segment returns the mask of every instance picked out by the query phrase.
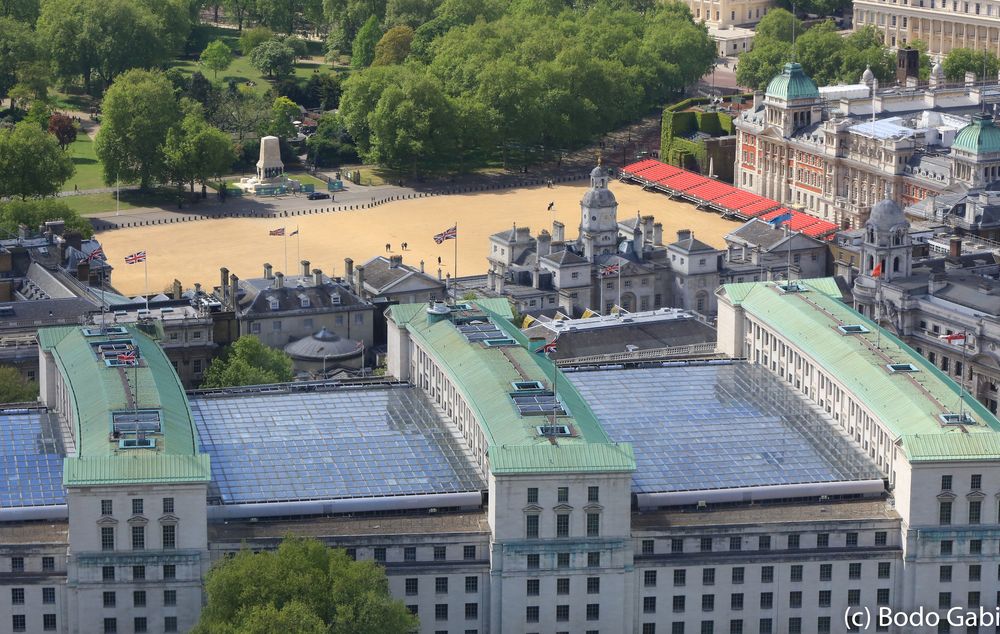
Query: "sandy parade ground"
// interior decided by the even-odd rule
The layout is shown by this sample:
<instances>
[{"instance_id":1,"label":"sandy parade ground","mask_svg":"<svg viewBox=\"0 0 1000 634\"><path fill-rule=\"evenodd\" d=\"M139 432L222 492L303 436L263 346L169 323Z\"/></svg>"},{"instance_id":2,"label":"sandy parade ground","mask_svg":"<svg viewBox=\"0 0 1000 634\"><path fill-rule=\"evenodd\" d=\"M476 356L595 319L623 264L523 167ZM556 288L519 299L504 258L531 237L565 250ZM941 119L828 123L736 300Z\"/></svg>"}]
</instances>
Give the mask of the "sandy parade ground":
<instances>
[{"instance_id":1,"label":"sandy parade ground","mask_svg":"<svg viewBox=\"0 0 1000 634\"><path fill-rule=\"evenodd\" d=\"M488 236L514 225L530 227L534 235L557 219L566 224L566 239L575 239L578 232L580 200L588 185L582 183L574 185L544 186L396 201L369 209L273 219L246 218L210 220L115 230L97 235L114 270L111 283L126 295L144 292L143 265L125 265L124 256L145 249L148 255L149 292L154 293L167 289L176 277L188 289L197 281L209 288L219 282L219 268L225 266L242 279L262 276L262 265L269 261L277 271L298 275L300 259L310 260L312 268L321 268L326 275L343 275L345 257L351 257L357 265L377 255L387 255L385 245L390 242L392 254L403 254L405 263L417 266L423 258L427 271L436 274L440 256L444 275L454 272L455 241L436 245L432 236L458 223L458 272L459 276L486 274ZM673 201L663 194L643 191L640 187L612 181L611 188L619 202L619 220L641 213L654 215L664 228L664 242L675 241L677 229L692 229L699 239L714 246L723 246L723 236L739 225L721 218L717 213L696 210L692 205ZM298 228L299 235L285 238L268 236L268 231L284 226L288 235ZM409 243L405 252L400 248L403 242ZM555 203L552 211L547 211L550 201Z\"/></svg>"}]
</instances>

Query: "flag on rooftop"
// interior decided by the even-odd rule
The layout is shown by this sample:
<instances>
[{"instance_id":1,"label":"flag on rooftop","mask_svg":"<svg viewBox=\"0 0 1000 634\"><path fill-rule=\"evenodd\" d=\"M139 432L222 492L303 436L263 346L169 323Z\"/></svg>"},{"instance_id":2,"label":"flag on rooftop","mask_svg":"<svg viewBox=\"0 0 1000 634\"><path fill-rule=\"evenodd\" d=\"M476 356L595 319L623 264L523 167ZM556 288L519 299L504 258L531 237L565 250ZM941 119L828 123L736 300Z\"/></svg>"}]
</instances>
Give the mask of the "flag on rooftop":
<instances>
[{"instance_id":1,"label":"flag on rooftop","mask_svg":"<svg viewBox=\"0 0 1000 634\"><path fill-rule=\"evenodd\" d=\"M882 274L882 265L880 261L873 269L871 275L873 277L880 277Z\"/></svg>"},{"instance_id":2,"label":"flag on rooftop","mask_svg":"<svg viewBox=\"0 0 1000 634\"><path fill-rule=\"evenodd\" d=\"M289 234L289 237L297 235L299 232L299 230L297 229L295 230Z\"/></svg>"},{"instance_id":3,"label":"flag on rooftop","mask_svg":"<svg viewBox=\"0 0 1000 634\"><path fill-rule=\"evenodd\" d=\"M596 316L600 316L600 314L593 310L589 308L586 308L582 314L582 318L588 318Z\"/></svg>"},{"instance_id":4,"label":"flag on rooftop","mask_svg":"<svg viewBox=\"0 0 1000 634\"><path fill-rule=\"evenodd\" d=\"M611 264L601 268L600 273L602 277L612 276L620 273L620 264Z\"/></svg>"},{"instance_id":5,"label":"flag on rooftop","mask_svg":"<svg viewBox=\"0 0 1000 634\"><path fill-rule=\"evenodd\" d=\"M952 344L957 343L965 343L966 339L966 333L962 332L961 333L945 334L939 335L939 339L947 342Z\"/></svg>"},{"instance_id":6,"label":"flag on rooftop","mask_svg":"<svg viewBox=\"0 0 1000 634\"><path fill-rule=\"evenodd\" d=\"M535 351L539 354L549 354L557 352L557 345L555 341L553 341L543 345Z\"/></svg>"},{"instance_id":7,"label":"flag on rooftop","mask_svg":"<svg viewBox=\"0 0 1000 634\"><path fill-rule=\"evenodd\" d=\"M129 350L129 351L118 354L117 359L118 363L128 364L136 363L137 357L135 350Z\"/></svg>"},{"instance_id":8,"label":"flag on rooftop","mask_svg":"<svg viewBox=\"0 0 1000 634\"><path fill-rule=\"evenodd\" d=\"M790 221L793 217L792 212L787 212L774 217L769 222L772 226L779 227L785 222Z\"/></svg>"},{"instance_id":9,"label":"flag on rooftop","mask_svg":"<svg viewBox=\"0 0 1000 634\"><path fill-rule=\"evenodd\" d=\"M277 229L271 230L269 232L269 236L285 236L285 229L286 228L282 227Z\"/></svg>"},{"instance_id":10,"label":"flag on rooftop","mask_svg":"<svg viewBox=\"0 0 1000 634\"><path fill-rule=\"evenodd\" d=\"M144 250L129 255L125 257L125 262L130 265L140 263L146 261L146 253Z\"/></svg>"},{"instance_id":11,"label":"flag on rooftop","mask_svg":"<svg viewBox=\"0 0 1000 634\"><path fill-rule=\"evenodd\" d=\"M98 246L97 248L93 250L90 254L86 255L83 260L85 262L90 262L95 259L99 258L103 258L104 254L102 247Z\"/></svg>"},{"instance_id":12,"label":"flag on rooftop","mask_svg":"<svg viewBox=\"0 0 1000 634\"><path fill-rule=\"evenodd\" d=\"M444 241L452 239L457 239L457 226L454 226L440 233L436 234L433 238L437 244L442 244Z\"/></svg>"}]
</instances>

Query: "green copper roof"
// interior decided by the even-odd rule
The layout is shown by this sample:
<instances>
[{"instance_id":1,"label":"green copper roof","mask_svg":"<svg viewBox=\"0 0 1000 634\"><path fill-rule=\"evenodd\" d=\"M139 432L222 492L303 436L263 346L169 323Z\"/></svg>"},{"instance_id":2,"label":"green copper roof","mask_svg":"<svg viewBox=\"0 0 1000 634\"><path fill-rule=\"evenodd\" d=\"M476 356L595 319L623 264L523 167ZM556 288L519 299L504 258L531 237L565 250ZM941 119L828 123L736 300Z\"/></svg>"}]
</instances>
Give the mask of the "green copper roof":
<instances>
[{"instance_id":1,"label":"green copper roof","mask_svg":"<svg viewBox=\"0 0 1000 634\"><path fill-rule=\"evenodd\" d=\"M972 122L960 131L952 145L953 149L965 151L976 154L986 154L1000 152L1000 130L995 126L992 116L985 114L978 114L973 117Z\"/></svg>"},{"instance_id":2,"label":"green copper roof","mask_svg":"<svg viewBox=\"0 0 1000 634\"><path fill-rule=\"evenodd\" d=\"M876 325L842 302L835 283L828 279L797 281L805 292L781 293L773 283L750 283L725 285L719 295L744 308L747 313L765 321L817 364L836 377L874 413L897 438L902 438L904 448L911 460L938 460L943 449L949 451L949 459L980 455L994 446L1000 452L1000 421L965 391L962 396L964 410L977 424L961 426L942 424L938 415L959 412L959 386L922 356L884 329L878 338ZM864 334L844 335L836 327L853 324L862 325L870 331ZM918 368L917 372L890 373L885 366L892 363L910 364Z\"/></svg>"},{"instance_id":3,"label":"green copper roof","mask_svg":"<svg viewBox=\"0 0 1000 634\"><path fill-rule=\"evenodd\" d=\"M815 99L819 97L819 92L815 83L803 71L801 65L795 62L790 62L785 64L781 74L774 77L769 84L766 91L766 97L781 99L787 101L791 101L803 99Z\"/></svg>"},{"instance_id":4,"label":"green copper roof","mask_svg":"<svg viewBox=\"0 0 1000 634\"><path fill-rule=\"evenodd\" d=\"M495 474L520 473L541 473L558 469L564 471L633 471L635 462L630 444L612 442L587 404L569 380L543 355L533 352L541 343L531 343L511 322L512 315L507 299L478 299L470 302L519 345L495 348L469 342L449 319L429 323L424 304L406 304L389 307L390 317L399 327L408 330L410 334L447 374L454 386L461 392L484 432L489 448L490 469ZM538 381L551 391L554 377L558 395L569 415L556 417L555 424L571 426L574 436L560 436L552 440L537 433L536 427L550 423L548 416L521 416L511 399L512 381Z\"/></svg>"},{"instance_id":5,"label":"green copper roof","mask_svg":"<svg viewBox=\"0 0 1000 634\"><path fill-rule=\"evenodd\" d=\"M70 395L72 411L63 414L73 421L77 455L64 460L64 485L69 486L107 484L194 481L208 481L210 476L208 455L198 453L194 427L184 390L170 363L157 343L138 330L128 327L126 335L116 335L113 340L130 340L138 347L141 363L138 368L109 368L95 353L91 344L112 339L107 336L87 337L79 326L39 329L39 344L44 351L51 353ZM148 437L156 441L155 449L119 449L118 443L110 438L113 412L127 412L135 409L159 411L161 434L150 433Z\"/></svg>"}]
</instances>

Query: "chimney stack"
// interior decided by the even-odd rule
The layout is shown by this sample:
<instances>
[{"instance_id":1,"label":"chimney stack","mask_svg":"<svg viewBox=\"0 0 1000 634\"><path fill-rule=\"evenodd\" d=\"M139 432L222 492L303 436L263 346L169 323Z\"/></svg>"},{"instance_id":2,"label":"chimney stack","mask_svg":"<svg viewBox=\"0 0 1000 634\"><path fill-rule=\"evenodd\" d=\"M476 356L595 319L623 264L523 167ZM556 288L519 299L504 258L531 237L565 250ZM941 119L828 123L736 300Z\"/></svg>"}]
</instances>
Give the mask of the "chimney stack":
<instances>
[{"instance_id":1,"label":"chimney stack","mask_svg":"<svg viewBox=\"0 0 1000 634\"><path fill-rule=\"evenodd\" d=\"M239 278L235 273L230 276L230 290L228 294L228 303L225 304L228 310L236 311L238 307L238 300Z\"/></svg>"},{"instance_id":2,"label":"chimney stack","mask_svg":"<svg viewBox=\"0 0 1000 634\"><path fill-rule=\"evenodd\" d=\"M265 263L263 269L264 267L264 279L271 280L273 279L273 266L269 263Z\"/></svg>"},{"instance_id":3,"label":"chimney stack","mask_svg":"<svg viewBox=\"0 0 1000 634\"><path fill-rule=\"evenodd\" d=\"M402 263L402 255L390 255L390 263L389 268L399 268Z\"/></svg>"},{"instance_id":4,"label":"chimney stack","mask_svg":"<svg viewBox=\"0 0 1000 634\"><path fill-rule=\"evenodd\" d=\"M654 215L646 215L641 217L642 223L642 239L643 243L652 243L654 230Z\"/></svg>"},{"instance_id":5,"label":"chimney stack","mask_svg":"<svg viewBox=\"0 0 1000 634\"><path fill-rule=\"evenodd\" d=\"M938 273L931 273L928 279L928 293L932 295L945 286L946 284L945 275Z\"/></svg>"},{"instance_id":6,"label":"chimney stack","mask_svg":"<svg viewBox=\"0 0 1000 634\"><path fill-rule=\"evenodd\" d=\"M356 292L359 296L363 295L364 291L364 283L365 279L364 272L364 266L356 266L357 285Z\"/></svg>"},{"instance_id":7,"label":"chimney stack","mask_svg":"<svg viewBox=\"0 0 1000 634\"><path fill-rule=\"evenodd\" d=\"M284 287L284 275L281 271L274 274L274 281L273 286L276 290Z\"/></svg>"},{"instance_id":8,"label":"chimney stack","mask_svg":"<svg viewBox=\"0 0 1000 634\"><path fill-rule=\"evenodd\" d=\"M763 105L764 92L760 90L756 90L753 94L753 102L752 106L754 112Z\"/></svg>"},{"instance_id":9,"label":"chimney stack","mask_svg":"<svg viewBox=\"0 0 1000 634\"><path fill-rule=\"evenodd\" d=\"M692 235L691 230L687 229L677 230L677 238L678 242L686 240L691 239Z\"/></svg>"},{"instance_id":10,"label":"chimney stack","mask_svg":"<svg viewBox=\"0 0 1000 634\"><path fill-rule=\"evenodd\" d=\"M313 278L313 282L315 287L321 287L323 284L322 274L322 270L317 268L312 270Z\"/></svg>"},{"instance_id":11,"label":"chimney stack","mask_svg":"<svg viewBox=\"0 0 1000 634\"><path fill-rule=\"evenodd\" d=\"M551 251L551 236L544 228L537 237L536 244L537 256L542 257L548 255Z\"/></svg>"},{"instance_id":12,"label":"chimney stack","mask_svg":"<svg viewBox=\"0 0 1000 634\"><path fill-rule=\"evenodd\" d=\"M182 295L182 286L179 280L175 279L173 282L173 299L177 300L181 299Z\"/></svg>"},{"instance_id":13,"label":"chimney stack","mask_svg":"<svg viewBox=\"0 0 1000 634\"><path fill-rule=\"evenodd\" d=\"M309 277L311 269L310 268L310 262L307 260L303 260L300 262L302 269L302 277L305 278Z\"/></svg>"},{"instance_id":14,"label":"chimney stack","mask_svg":"<svg viewBox=\"0 0 1000 634\"><path fill-rule=\"evenodd\" d=\"M553 221L552 240L554 242L565 242L565 224L557 220Z\"/></svg>"},{"instance_id":15,"label":"chimney stack","mask_svg":"<svg viewBox=\"0 0 1000 634\"><path fill-rule=\"evenodd\" d=\"M220 299L225 306L227 304L229 293L229 270L225 267L220 267L220 285L219 289L220 295Z\"/></svg>"},{"instance_id":16,"label":"chimney stack","mask_svg":"<svg viewBox=\"0 0 1000 634\"><path fill-rule=\"evenodd\" d=\"M81 282L85 284L89 284L90 270L90 265L88 261L81 260L77 265L77 279Z\"/></svg>"},{"instance_id":17,"label":"chimney stack","mask_svg":"<svg viewBox=\"0 0 1000 634\"><path fill-rule=\"evenodd\" d=\"M662 223L654 223L653 228L653 245L662 245L663 235L663 228Z\"/></svg>"},{"instance_id":18,"label":"chimney stack","mask_svg":"<svg viewBox=\"0 0 1000 634\"><path fill-rule=\"evenodd\" d=\"M949 245L949 257L954 258L958 258L961 256L962 246L962 241L961 237L954 236L950 238Z\"/></svg>"},{"instance_id":19,"label":"chimney stack","mask_svg":"<svg viewBox=\"0 0 1000 634\"><path fill-rule=\"evenodd\" d=\"M194 285L194 291L196 296L200 296L201 292L201 283L197 282Z\"/></svg>"},{"instance_id":20,"label":"chimney stack","mask_svg":"<svg viewBox=\"0 0 1000 634\"><path fill-rule=\"evenodd\" d=\"M425 263L423 259L421 259L420 264L420 272L423 273L425 272Z\"/></svg>"},{"instance_id":21,"label":"chimney stack","mask_svg":"<svg viewBox=\"0 0 1000 634\"><path fill-rule=\"evenodd\" d=\"M353 282L353 262L352 258L348 257L344 259L345 267L345 278L349 285Z\"/></svg>"}]
</instances>

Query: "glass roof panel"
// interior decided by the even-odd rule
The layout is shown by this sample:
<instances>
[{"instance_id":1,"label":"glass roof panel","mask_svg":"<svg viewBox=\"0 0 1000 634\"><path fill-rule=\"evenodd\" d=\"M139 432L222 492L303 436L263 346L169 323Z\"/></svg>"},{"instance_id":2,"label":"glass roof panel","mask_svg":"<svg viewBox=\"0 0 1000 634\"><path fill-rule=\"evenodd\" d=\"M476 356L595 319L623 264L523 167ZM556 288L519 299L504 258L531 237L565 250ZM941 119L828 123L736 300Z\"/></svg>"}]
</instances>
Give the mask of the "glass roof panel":
<instances>
[{"instance_id":1,"label":"glass roof panel","mask_svg":"<svg viewBox=\"0 0 1000 634\"><path fill-rule=\"evenodd\" d=\"M51 416L40 410L0 410L0 508L66 504L65 493L62 483L64 451L55 414Z\"/></svg>"}]
</instances>

